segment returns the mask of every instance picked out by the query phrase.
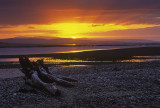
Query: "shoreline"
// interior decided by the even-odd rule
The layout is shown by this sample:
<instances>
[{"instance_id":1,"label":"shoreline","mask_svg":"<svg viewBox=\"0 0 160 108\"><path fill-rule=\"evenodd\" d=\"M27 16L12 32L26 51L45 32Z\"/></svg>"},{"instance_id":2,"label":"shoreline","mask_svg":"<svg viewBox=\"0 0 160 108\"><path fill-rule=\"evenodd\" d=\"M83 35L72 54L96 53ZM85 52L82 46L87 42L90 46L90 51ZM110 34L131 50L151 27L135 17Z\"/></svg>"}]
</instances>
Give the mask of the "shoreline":
<instances>
[{"instance_id":1,"label":"shoreline","mask_svg":"<svg viewBox=\"0 0 160 108\"><path fill-rule=\"evenodd\" d=\"M0 55L0 59L2 59L2 62L1 60L0 64L7 64L7 62L4 62L3 59L14 59L10 61L10 62L8 60L8 63L17 63L19 61L14 62L13 60L16 59L16 60L21 56L27 56L34 59L34 58L43 59L43 57L45 61L45 58L47 63L47 60L49 64L107 64L107 62L119 62L123 61L128 62L134 62L134 60L140 61L142 59L138 57L140 57L141 55L144 60L143 56L151 56L151 60L152 58L152 56L160 56L160 47L140 47L138 48L128 48L120 49L102 50L95 50L80 52L61 53L43 54L39 54L21 55ZM148 57L146 60L148 59L149 61ZM160 59L160 58L156 58L159 59ZM137 59L136 57L137 55Z\"/></svg>"},{"instance_id":2,"label":"shoreline","mask_svg":"<svg viewBox=\"0 0 160 108\"><path fill-rule=\"evenodd\" d=\"M74 56L83 57L88 55L89 54L93 56L99 56L95 54L100 54L104 56L118 55L125 56L139 56L160 55L160 47L139 47L137 48L130 48L114 49L98 50L78 52L73 52L69 53L71 52L65 53L57 53L41 54L35 54L19 55L0 55L0 58L17 58L21 56L36 57L53 57L57 58L61 56L64 56L62 57L66 58L66 56L74 58L72 57ZM122 55L123 54L125 55Z\"/></svg>"},{"instance_id":3,"label":"shoreline","mask_svg":"<svg viewBox=\"0 0 160 108\"><path fill-rule=\"evenodd\" d=\"M114 62L108 63L100 63L98 64L94 63L92 64L76 62L78 63L71 62L62 64L57 66L56 64L48 64L50 72L57 76L60 75L71 77L78 80L78 83L75 83L75 87L71 88L66 88L56 85L58 89L62 92L61 96L55 96L51 95L45 91L30 86L25 84L24 77L23 73L19 70L21 66L18 64L0 63L0 107L4 107L28 108L45 108L43 107L51 108L74 107L80 108L82 107L86 108L95 107L101 108L112 107L120 108L118 107L132 107L130 108L139 107L143 108L150 107L160 107L160 97L159 93L160 87L160 61L154 61L152 62L142 62L118 63ZM152 55L160 56L160 47L146 47L144 48L132 48L124 49L108 50L94 51L90 51L75 53L60 54L38 55L31 55L34 56L50 56L55 58L66 59L78 59L87 60L85 59L94 60L109 60L126 59L131 58L136 55L139 56L154 56ZM68 66L70 65L85 65L83 66Z\"/></svg>"},{"instance_id":4,"label":"shoreline","mask_svg":"<svg viewBox=\"0 0 160 108\"><path fill-rule=\"evenodd\" d=\"M32 45L28 44L3 44L5 45L1 44L0 47L1 48L29 48L38 47L36 48L41 47L70 47L77 46L75 47L88 46L144 46L144 45L148 46L152 45L159 46L160 44L160 43L147 43L149 44L145 43L147 44L140 43L142 44L135 44L137 45L133 44L107 44L109 45L105 44L75 44L71 43L73 44L55 44L51 45L39 44L30 44Z\"/></svg>"}]
</instances>

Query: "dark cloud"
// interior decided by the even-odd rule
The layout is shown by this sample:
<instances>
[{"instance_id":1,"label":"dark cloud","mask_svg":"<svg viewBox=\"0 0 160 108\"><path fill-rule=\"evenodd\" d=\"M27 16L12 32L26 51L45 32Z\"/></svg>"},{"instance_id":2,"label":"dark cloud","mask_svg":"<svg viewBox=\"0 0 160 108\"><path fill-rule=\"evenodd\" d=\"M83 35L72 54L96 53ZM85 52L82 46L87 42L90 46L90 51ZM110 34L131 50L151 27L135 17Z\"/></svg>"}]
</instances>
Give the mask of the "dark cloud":
<instances>
[{"instance_id":1,"label":"dark cloud","mask_svg":"<svg viewBox=\"0 0 160 108\"><path fill-rule=\"evenodd\" d=\"M106 24L92 24L91 27L93 27L104 26Z\"/></svg>"},{"instance_id":2,"label":"dark cloud","mask_svg":"<svg viewBox=\"0 0 160 108\"><path fill-rule=\"evenodd\" d=\"M136 9L138 8L143 9L155 9L160 8L160 1L158 0L1 0L0 2L0 6L2 7L6 7L15 8L13 7L22 8L47 8L52 9L74 9L72 8L79 9Z\"/></svg>"},{"instance_id":3,"label":"dark cloud","mask_svg":"<svg viewBox=\"0 0 160 108\"><path fill-rule=\"evenodd\" d=\"M112 22L123 23L158 23L160 19L154 19L154 17L160 17L160 0L0 0L0 24L3 25L8 25L29 24L40 24L51 23L78 20L73 18L80 16L79 21L88 22L91 20L92 22L99 22L104 23L102 22L108 23ZM94 11L99 9L99 13L90 13L90 11ZM66 10L72 10L74 9L78 10L73 13ZM91 18L87 16L96 16L96 18L92 19ZM63 10L61 11L56 11L58 10ZM83 11L78 11L81 10Z\"/></svg>"},{"instance_id":4,"label":"dark cloud","mask_svg":"<svg viewBox=\"0 0 160 108\"><path fill-rule=\"evenodd\" d=\"M102 13L95 19L95 22L113 23L118 24L158 24L160 23L160 19L155 18L159 16L160 16L160 9L151 9L147 10L143 9L133 9L135 10L131 9L133 10L123 10L113 11L109 11Z\"/></svg>"}]
</instances>

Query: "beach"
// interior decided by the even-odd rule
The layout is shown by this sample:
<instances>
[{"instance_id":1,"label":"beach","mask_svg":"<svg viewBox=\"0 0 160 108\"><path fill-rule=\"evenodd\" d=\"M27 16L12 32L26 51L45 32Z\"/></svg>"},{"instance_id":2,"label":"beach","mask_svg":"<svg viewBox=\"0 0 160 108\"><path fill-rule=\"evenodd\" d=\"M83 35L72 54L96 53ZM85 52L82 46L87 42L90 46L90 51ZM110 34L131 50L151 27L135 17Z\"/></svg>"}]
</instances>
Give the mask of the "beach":
<instances>
[{"instance_id":1,"label":"beach","mask_svg":"<svg viewBox=\"0 0 160 108\"><path fill-rule=\"evenodd\" d=\"M122 107L139 107L143 108L150 107L160 107L159 83L160 85L160 71L159 62L147 62L145 63L113 63L102 65L81 66L73 67L58 67L52 66L49 68L52 73L56 75L62 75L71 77L77 79L78 81L73 88L65 88L57 86L62 92L61 96L53 96L43 90L40 90L26 85L23 79L23 75L19 76L1 79L0 84L0 96L1 100L0 103L0 107L4 108L8 107L9 108L45 108L43 107L51 108L55 107L60 108L66 107L79 108L81 107L86 108L95 108L99 107L104 108L109 107L113 107L117 108ZM14 68L10 70L18 71ZM26 90L25 92L21 90Z\"/></svg>"},{"instance_id":2,"label":"beach","mask_svg":"<svg viewBox=\"0 0 160 108\"><path fill-rule=\"evenodd\" d=\"M123 107L132 108L138 107L142 108L151 107L158 108L160 105L160 97L159 93L160 87L160 63L159 59L156 61L140 62L105 62L103 61L110 60L120 60L133 59L133 56L144 56L151 57L160 56L159 47L151 48L136 48L108 50L96 51L91 51L75 53L38 55L31 55L37 57L41 56L48 57L52 57L64 59L68 58L71 59L85 60L87 58L94 61L91 62L70 62L58 64L46 64L53 75L57 76L61 75L73 78L79 81L75 83L75 87L70 88L66 88L58 85L56 85L61 92L61 96L55 96L43 90L29 86L30 85L25 84L24 75L20 70L21 66L19 64L9 63L5 63L1 62L0 65L0 108L56 108L109 108L119 108ZM102 60L103 62L92 62ZM7 56L10 57L16 57L14 56ZM115 56L115 59L111 58ZM30 54L26 56L31 56Z\"/></svg>"}]
</instances>

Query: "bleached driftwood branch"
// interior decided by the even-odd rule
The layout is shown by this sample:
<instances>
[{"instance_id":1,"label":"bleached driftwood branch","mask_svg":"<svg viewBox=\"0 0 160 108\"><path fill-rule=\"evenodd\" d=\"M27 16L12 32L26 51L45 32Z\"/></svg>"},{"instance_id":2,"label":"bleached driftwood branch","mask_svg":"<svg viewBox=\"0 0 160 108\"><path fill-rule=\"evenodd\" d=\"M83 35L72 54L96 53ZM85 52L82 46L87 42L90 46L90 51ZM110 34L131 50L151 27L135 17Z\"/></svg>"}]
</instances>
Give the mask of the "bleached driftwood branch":
<instances>
[{"instance_id":1,"label":"bleached driftwood branch","mask_svg":"<svg viewBox=\"0 0 160 108\"><path fill-rule=\"evenodd\" d=\"M25 75L25 79L26 83L30 85L38 88L42 88L54 95L58 95L60 94L60 90L57 89L56 84L66 87L72 87L75 85L71 83L73 82L77 82L77 80L67 77L63 76L56 76L52 74L51 73L48 68L48 67L44 65L43 60L37 60L37 62L31 62L28 57L20 57L19 60L20 63L22 68L21 70Z\"/></svg>"}]
</instances>

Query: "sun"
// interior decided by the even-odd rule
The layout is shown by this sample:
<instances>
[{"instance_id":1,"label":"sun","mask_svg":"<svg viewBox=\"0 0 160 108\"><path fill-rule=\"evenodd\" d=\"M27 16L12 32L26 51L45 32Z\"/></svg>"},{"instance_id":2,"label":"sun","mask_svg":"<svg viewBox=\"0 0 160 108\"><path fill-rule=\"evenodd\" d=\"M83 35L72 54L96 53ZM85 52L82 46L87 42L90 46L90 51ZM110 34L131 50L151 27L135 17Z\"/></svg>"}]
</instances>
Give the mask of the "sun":
<instances>
[{"instance_id":1,"label":"sun","mask_svg":"<svg viewBox=\"0 0 160 108\"><path fill-rule=\"evenodd\" d=\"M76 39L78 37L73 36L72 39Z\"/></svg>"}]
</instances>

